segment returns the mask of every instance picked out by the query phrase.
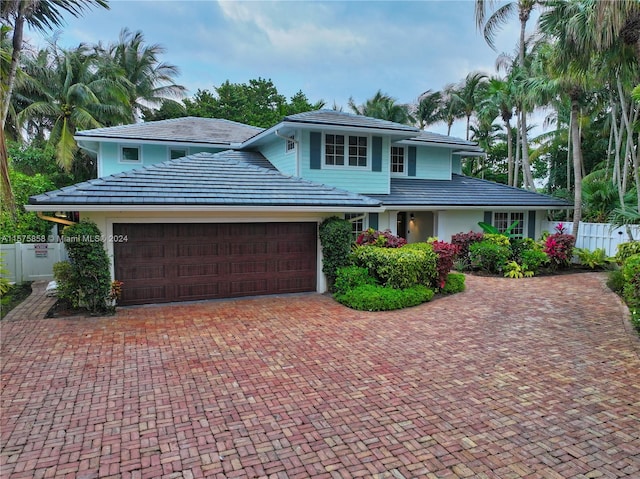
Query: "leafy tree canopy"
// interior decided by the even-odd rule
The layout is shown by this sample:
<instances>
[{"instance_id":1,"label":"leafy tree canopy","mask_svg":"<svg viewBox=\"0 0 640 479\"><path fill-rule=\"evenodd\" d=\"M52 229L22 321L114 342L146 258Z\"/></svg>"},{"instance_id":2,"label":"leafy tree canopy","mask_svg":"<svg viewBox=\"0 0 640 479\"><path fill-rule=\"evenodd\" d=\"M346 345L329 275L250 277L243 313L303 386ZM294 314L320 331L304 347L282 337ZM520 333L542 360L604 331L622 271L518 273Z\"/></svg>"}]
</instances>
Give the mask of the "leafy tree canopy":
<instances>
[{"instance_id":1,"label":"leafy tree canopy","mask_svg":"<svg viewBox=\"0 0 640 479\"><path fill-rule=\"evenodd\" d=\"M184 101L187 115L211 118L222 118L264 128L270 127L278 123L286 115L322 108L325 102L321 101L311 104L305 95L300 91L293 96L290 103L287 102L286 97L280 94L270 79L257 78L241 84L226 81L218 87L214 87L214 92L207 90L198 90L194 97Z\"/></svg>"}]
</instances>

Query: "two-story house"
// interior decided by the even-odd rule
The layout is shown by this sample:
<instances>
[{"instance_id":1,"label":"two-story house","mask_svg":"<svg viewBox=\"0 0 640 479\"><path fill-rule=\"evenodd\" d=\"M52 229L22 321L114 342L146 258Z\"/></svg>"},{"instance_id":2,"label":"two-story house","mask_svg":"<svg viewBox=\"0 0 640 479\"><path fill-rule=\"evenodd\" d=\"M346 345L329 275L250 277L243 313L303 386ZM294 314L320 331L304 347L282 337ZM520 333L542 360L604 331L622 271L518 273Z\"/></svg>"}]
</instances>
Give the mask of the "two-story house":
<instances>
[{"instance_id":1,"label":"two-story house","mask_svg":"<svg viewBox=\"0 0 640 479\"><path fill-rule=\"evenodd\" d=\"M536 238L546 210L569 208L567 201L462 175L461 162L464 157L484 155L474 142L426 132L406 125L330 110L320 110L288 116L272 128L261 129L221 119L185 118L81 131L75 137L80 147L96 156L100 178L30 198L29 211L76 211L96 222L104 234L105 246L112 259L114 277L124 282L122 304L134 304L326 290L317 225L334 214L352 221L354 234L367 228L388 229L412 242L434 236L449 241L454 233L476 230L481 220L503 228L519 219L518 234Z\"/></svg>"}]
</instances>

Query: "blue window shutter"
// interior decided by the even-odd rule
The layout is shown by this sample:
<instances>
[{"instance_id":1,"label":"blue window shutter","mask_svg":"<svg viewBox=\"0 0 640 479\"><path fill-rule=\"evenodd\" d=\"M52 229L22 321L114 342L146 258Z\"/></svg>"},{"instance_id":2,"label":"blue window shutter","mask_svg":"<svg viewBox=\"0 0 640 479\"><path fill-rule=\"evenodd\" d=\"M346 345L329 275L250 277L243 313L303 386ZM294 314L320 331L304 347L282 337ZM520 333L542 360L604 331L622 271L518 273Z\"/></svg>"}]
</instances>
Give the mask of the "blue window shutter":
<instances>
[{"instance_id":1,"label":"blue window shutter","mask_svg":"<svg viewBox=\"0 0 640 479\"><path fill-rule=\"evenodd\" d=\"M376 230L378 229L378 213L369 213L369 228L372 228Z\"/></svg>"},{"instance_id":2,"label":"blue window shutter","mask_svg":"<svg viewBox=\"0 0 640 479\"><path fill-rule=\"evenodd\" d=\"M408 176L416 176L416 147L412 146L411 145L408 149Z\"/></svg>"},{"instance_id":3,"label":"blue window shutter","mask_svg":"<svg viewBox=\"0 0 640 479\"><path fill-rule=\"evenodd\" d=\"M321 169L321 132L310 132L310 169Z\"/></svg>"},{"instance_id":4,"label":"blue window shutter","mask_svg":"<svg viewBox=\"0 0 640 479\"><path fill-rule=\"evenodd\" d=\"M493 215L491 211L485 211L484 214L484 223L490 224L491 226L492 222L492 219Z\"/></svg>"},{"instance_id":5,"label":"blue window shutter","mask_svg":"<svg viewBox=\"0 0 640 479\"><path fill-rule=\"evenodd\" d=\"M372 171L377 172L382 171L382 137L373 136L372 139Z\"/></svg>"},{"instance_id":6,"label":"blue window shutter","mask_svg":"<svg viewBox=\"0 0 640 479\"><path fill-rule=\"evenodd\" d=\"M528 237L532 239L535 239L535 235L536 215L536 211L529 211L528 220Z\"/></svg>"}]
</instances>

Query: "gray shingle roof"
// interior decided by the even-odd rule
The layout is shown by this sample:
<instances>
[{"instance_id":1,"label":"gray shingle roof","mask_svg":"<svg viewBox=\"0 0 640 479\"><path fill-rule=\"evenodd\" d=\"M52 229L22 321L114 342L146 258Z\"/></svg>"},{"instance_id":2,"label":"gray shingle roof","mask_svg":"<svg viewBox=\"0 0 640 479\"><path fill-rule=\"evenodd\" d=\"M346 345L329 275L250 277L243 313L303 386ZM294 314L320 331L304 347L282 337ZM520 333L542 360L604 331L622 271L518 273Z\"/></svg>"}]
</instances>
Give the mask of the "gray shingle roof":
<instances>
[{"instance_id":1,"label":"gray shingle roof","mask_svg":"<svg viewBox=\"0 0 640 479\"><path fill-rule=\"evenodd\" d=\"M459 138L431 132L427 131L421 131L420 134L415 137L408 139L413 142L436 143L446 145L451 145L469 147L475 147L478 151L482 151L476 142L466 140Z\"/></svg>"},{"instance_id":2,"label":"gray shingle roof","mask_svg":"<svg viewBox=\"0 0 640 479\"><path fill-rule=\"evenodd\" d=\"M201 153L135 170L84 182L58 190L31 197L28 202L32 205L67 205L71 207L94 205L137 206L141 205L223 206L351 207L376 207L380 204L378 200L313 182L282 174L272 168L265 168L269 163L261 154L252 152L225 151L215 154Z\"/></svg>"},{"instance_id":3,"label":"gray shingle roof","mask_svg":"<svg viewBox=\"0 0 640 479\"><path fill-rule=\"evenodd\" d=\"M263 129L228 120L207 118L188 117L165 120L80 131L76 133L76 138L86 137L90 138L119 139L132 141L139 140L145 140L163 142L171 142L202 143L216 145L229 145L233 143L241 143L264 130Z\"/></svg>"},{"instance_id":4,"label":"gray shingle roof","mask_svg":"<svg viewBox=\"0 0 640 479\"><path fill-rule=\"evenodd\" d=\"M407 178L391 178L390 195L367 195L373 198L381 200L385 206L402 205L429 206L478 207L484 206L503 207L533 207L566 208L572 205L567 201L549 196L485 180L454 174L451 180L431 180Z\"/></svg>"},{"instance_id":5,"label":"gray shingle roof","mask_svg":"<svg viewBox=\"0 0 640 479\"><path fill-rule=\"evenodd\" d=\"M394 130L401 132L413 133L421 131L418 128L389 121L343 112L332 110L316 110L292 115L284 117L283 122L298 123L331 126L344 126L373 129Z\"/></svg>"}]
</instances>

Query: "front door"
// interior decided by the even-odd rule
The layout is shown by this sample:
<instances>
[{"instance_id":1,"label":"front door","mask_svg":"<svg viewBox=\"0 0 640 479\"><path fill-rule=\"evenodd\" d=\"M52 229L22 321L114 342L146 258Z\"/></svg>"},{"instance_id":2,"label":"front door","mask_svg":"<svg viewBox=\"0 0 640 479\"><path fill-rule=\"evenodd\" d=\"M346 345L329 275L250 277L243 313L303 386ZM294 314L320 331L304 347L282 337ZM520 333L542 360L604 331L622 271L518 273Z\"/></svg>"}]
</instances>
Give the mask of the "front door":
<instances>
[{"instance_id":1,"label":"front door","mask_svg":"<svg viewBox=\"0 0 640 479\"><path fill-rule=\"evenodd\" d=\"M397 236L402 238L407 239L407 213L405 212L399 212L397 215Z\"/></svg>"}]
</instances>

